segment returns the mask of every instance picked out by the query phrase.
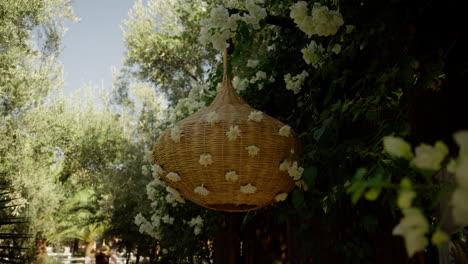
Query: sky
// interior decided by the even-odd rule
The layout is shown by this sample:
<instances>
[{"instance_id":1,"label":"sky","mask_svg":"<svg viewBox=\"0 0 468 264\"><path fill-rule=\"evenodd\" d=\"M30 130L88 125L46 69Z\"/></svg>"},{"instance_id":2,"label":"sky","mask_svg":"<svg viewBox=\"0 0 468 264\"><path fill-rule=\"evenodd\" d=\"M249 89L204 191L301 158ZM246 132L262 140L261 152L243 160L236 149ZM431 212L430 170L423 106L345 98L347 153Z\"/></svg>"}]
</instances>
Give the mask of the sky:
<instances>
[{"instance_id":1,"label":"sky","mask_svg":"<svg viewBox=\"0 0 468 264\"><path fill-rule=\"evenodd\" d=\"M62 40L63 49L60 58L64 67L64 74L65 81L64 94L69 95L84 85L91 84L100 88L110 89L112 82L112 74L111 67L115 67L119 68L122 64L122 61L125 50L121 26L126 18L135 0L75 0L72 5L74 9L75 16L81 18L81 22L75 23L70 21L66 23L67 31Z\"/></svg>"}]
</instances>

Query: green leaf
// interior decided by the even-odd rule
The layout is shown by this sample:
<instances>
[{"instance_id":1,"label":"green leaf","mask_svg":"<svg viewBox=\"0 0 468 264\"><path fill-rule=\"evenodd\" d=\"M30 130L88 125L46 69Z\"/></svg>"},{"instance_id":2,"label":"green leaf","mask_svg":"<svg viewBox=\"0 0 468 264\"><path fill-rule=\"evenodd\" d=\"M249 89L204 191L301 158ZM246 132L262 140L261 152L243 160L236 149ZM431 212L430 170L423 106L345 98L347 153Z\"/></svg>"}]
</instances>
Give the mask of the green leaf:
<instances>
[{"instance_id":1,"label":"green leaf","mask_svg":"<svg viewBox=\"0 0 468 264\"><path fill-rule=\"evenodd\" d=\"M305 183L309 186L313 186L315 184L315 180L317 175L317 168L313 166L312 167L306 168L305 169L303 175Z\"/></svg>"},{"instance_id":2,"label":"green leaf","mask_svg":"<svg viewBox=\"0 0 468 264\"><path fill-rule=\"evenodd\" d=\"M300 208L302 205L304 201L304 194L301 190L297 190L297 188L292 194L292 201L295 208Z\"/></svg>"}]
</instances>

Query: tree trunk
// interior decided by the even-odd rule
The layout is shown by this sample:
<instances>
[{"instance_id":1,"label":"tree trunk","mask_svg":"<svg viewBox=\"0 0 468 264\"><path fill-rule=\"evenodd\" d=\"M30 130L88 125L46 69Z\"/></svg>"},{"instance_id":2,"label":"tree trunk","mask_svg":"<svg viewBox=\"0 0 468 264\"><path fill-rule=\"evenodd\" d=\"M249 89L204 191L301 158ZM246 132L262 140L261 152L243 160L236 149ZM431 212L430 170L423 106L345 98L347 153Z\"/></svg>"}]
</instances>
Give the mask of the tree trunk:
<instances>
[{"instance_id":1,"label":"tree trunk","mask_svg":"<svg viewBox=\"0 0 468 264\"><path fill-rule=\"evenodd\" d=\"M220 226L217 231L215 236L214 247L214 264L240 264L240 240L239 235L243 214L233 213L226 213L225 216L226 226Z\"/></svg>"},{"instance_id":2,"label":"tree trunk","mask_svg":"<svg viewBox=\"0 0 468 264\"><path fill-rule=\"evenodd\" d=\"M96 244L96 243L94 240L90 242L89 241L86 245L85 252L85 257L91 257L92 251L94 248Z\"/></svg>"}]
</instances>

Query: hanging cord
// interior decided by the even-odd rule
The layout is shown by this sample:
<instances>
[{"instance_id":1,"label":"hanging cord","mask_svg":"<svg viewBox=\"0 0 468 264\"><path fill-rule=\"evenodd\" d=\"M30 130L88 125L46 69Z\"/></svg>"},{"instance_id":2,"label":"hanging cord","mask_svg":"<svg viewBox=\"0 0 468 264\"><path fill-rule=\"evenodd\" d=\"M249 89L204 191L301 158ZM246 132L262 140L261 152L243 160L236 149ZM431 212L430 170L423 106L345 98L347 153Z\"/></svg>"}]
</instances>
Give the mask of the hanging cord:
<instances>
[{"instance_id":1,"label":"hanging cord","mask_svg":"<svg viewBox=\"0 0 468 264\"><path fill-rule=\"evenodd\" d=\"M228 56L232 54L234 51L234 44L231 38L230 37L227 41L229 45L224 51L223 54L223 79L225 80L229 78L229 69Z\"/></svg>"}]
</instances>

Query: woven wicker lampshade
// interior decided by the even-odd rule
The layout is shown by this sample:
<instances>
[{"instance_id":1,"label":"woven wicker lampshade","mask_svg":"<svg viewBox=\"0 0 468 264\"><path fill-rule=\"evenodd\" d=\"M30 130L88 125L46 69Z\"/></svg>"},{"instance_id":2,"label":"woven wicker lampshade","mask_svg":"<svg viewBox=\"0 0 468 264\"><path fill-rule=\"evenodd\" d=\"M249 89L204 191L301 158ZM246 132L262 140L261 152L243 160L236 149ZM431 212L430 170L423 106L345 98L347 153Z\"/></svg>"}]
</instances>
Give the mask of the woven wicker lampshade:
<instances>
[{"instance_id":1,"label":"woven wicker lampshade","mask_svg":"<svg viewBox=\"0 0 468 264\"><path fill-rule=\"evenodd\" d=\"M216 98L209 107L192 115L177 123L175 127L167 129L158 139L153 148L154 160L164 171L160 176L170 187L178 191L182 197L210 209L235 212L253 210L274 203L279 196L291 192L295 185L294 180L288 173L287 169L280 170L280 166L284 161L289 162L297 161L300 155L301 147L295 133L281 122L250 107L236 92L227 73L226 58L225 53L225 71L222 86Z\"/></svg>"}]
</instances>

